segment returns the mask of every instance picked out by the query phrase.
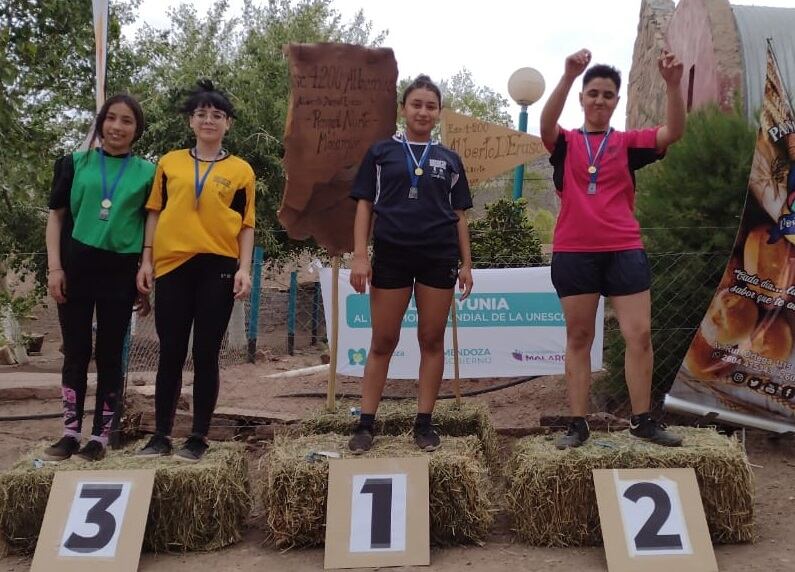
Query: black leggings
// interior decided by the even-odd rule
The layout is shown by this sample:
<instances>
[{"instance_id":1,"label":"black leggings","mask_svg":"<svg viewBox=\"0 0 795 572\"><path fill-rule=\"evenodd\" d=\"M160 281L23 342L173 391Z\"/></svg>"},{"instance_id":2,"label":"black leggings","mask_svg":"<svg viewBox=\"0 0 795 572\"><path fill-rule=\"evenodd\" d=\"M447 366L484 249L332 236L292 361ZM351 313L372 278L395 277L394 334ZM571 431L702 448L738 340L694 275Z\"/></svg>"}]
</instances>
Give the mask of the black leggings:
<instances>
[{"instance_id":1,"label":"black leggings","mask_svg":"<svg viewBox=\"0 0 795 572\"><path fill-rule=\"evenodd\" d=\"M65 433L80 438L87 386L87 373L92 353L92 325L95 308L97 325L95 356L97 372L97 389L92 431L92 436L107 439L122 389L123 376L122 365L122 355L124 339L128 328L135 296L135 274L137 266L137 255L118 264L113 268L81 267L69 271L66 278L67 302L58 305L58 315L62 333L64 358L62 370L62 387Z\"/></svg>"},{"instance_id":2,"label":"black leggings","mask_svg":"<svg viewBox=\"0 0 795 572\"><path fill-rule=\"evenodd\" d=\"M189 337L193 325L193 346L192 350L194 369L193 404L193 434L206 436L216 404L219 388L219 353L232 311L234 274L237 268L237 259L211 254L198 254L172 271L155 280L155 318L160 347L155 396L156 430L158 434L167 436L171 433L182 384L182 373L187 354Z\"/></svg>"}]
</instances>

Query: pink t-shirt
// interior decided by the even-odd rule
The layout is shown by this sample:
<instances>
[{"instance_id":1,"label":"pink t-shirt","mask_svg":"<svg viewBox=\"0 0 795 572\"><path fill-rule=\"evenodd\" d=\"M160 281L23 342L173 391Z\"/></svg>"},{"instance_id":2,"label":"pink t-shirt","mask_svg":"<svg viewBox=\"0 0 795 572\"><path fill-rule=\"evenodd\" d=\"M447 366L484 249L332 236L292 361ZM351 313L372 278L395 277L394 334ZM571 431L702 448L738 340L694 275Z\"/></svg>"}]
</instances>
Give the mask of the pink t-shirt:
<instances>
[{"instance_id":1,"label":"pink t-shirt","mask_svg":"<svg viewBox=\"0 0 795 572\"><path fill-rule=\"evenodd\" d=\"M657 128L621 132L615 130L610 134L607 145L597 163L598 169L595 194L587 193L591 176L588 171L589 162L583 132L579 129L570 131L560 128L560 134L554 146L548 149L551 153L550 162L554 167L554 180L556 189L561 199L561 209L556 222L553 241L553 252L591 252L618 251L643 248L638 221L634 215L635 185L634 171L661 158L656 149ZM588 135L592 154L596 155L605 133L592 133Z\"/></svg>"}]
</instances>

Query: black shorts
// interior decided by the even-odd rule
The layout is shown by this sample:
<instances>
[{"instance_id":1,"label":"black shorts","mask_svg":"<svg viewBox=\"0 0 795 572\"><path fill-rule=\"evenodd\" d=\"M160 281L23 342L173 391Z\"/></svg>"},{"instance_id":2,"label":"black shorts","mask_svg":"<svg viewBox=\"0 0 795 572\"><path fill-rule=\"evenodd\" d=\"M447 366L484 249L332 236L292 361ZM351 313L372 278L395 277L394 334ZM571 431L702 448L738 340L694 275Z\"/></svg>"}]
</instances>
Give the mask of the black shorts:
<instances>
[{"instance_id":1,"label":"black shorts","mask_svg":"<svg viewBox=\"0 0 795 572\"><path fill-rule=\"evenodd\" d=\"M394 289L410 287L416 282L433 288L450 289L455 286L458 276L458 259L434 258L413 251L409 252L396 246L375 242L374 247L374 253L372 265L371 287L386 289Z\"/></svg>"},{"instance_id":2,"label":"black shorts","mask_svg":"<svg viewBox=\"0 0 795 572\"><path fill-rule=\"evenodd\" d=\"M628 295L650 290L651 274L646 252L642 248L633 250L606 252L563 252L553 253L551 268L552 282L560 298L573 295L598 293L606 297Z\"/></svg>"}]
</instances>

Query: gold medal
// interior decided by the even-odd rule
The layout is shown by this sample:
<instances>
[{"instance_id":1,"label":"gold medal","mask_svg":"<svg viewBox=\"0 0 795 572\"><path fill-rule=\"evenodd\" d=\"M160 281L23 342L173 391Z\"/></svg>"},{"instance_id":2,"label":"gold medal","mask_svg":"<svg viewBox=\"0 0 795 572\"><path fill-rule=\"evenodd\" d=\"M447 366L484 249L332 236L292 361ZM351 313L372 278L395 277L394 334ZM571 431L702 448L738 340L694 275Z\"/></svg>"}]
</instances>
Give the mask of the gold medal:
<instances>
[{"instance_id":1,"label":"gold medal","mask_svg":"<svg viewBox=\"0 0 795 572\"><path fill-rule=\"evenodd\" d=\"M597 173L597 169L595 165L589 165L588 170L587 168L588 173L592 175Z\"/></svg>"},{"instance_id":2,"label":"gold medal","mask_svg":"<svg viewBox=\"0 0 795 572\"><path fill-rule=\"evenodd\" d=\"M414 172L416 176L422 176L424 172L422 168L420 167L416 167L418 168L415 168Z\"/></svg>"},{"instance_id":3,"label":"gold medal","mask_svg":"<svg viewBox=\"0 0 795 572\"><path fill-rule=\"evenodd\" d=\"M110 199L106 198L101 201L101 207L104 209L110 209L112 205L112 203Z\"/></svg>"}]
</instances>

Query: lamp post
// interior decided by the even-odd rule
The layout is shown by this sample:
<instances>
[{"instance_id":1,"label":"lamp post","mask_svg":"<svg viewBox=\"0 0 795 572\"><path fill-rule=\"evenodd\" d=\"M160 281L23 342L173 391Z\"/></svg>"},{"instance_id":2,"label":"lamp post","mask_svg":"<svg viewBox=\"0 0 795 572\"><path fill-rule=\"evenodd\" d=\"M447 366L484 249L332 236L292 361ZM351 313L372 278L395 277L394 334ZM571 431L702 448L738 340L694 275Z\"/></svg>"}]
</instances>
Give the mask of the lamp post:
<instances>
[{"instance_id":1,"label":"lamp post","mask_svg":"<svg viewBox=\"0 0 795 572\"><path fill-rule=\"evenodd\" d=\"M545 80L539 71L529 67L524 67L516 70L510 77L508 83L508 92L512 99L521 106L519 118L519 131L527 133L527 107L540 99L545 89ZM515 168L513 199L516 200L522 197L522 192L524 173L524 163Z\"/></svg>"}]
</instances>

